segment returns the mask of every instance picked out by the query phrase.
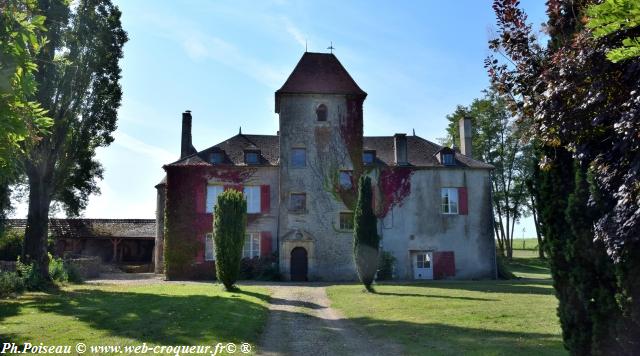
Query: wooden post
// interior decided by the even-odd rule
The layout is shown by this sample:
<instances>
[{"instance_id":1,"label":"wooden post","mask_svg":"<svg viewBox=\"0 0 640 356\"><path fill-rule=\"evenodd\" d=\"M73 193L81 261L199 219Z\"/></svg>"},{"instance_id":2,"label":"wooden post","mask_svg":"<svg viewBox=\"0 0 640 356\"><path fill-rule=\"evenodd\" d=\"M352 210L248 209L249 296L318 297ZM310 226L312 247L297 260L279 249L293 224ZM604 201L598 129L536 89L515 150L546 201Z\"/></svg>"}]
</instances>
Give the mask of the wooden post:
<instances>
[{"instance_id":1,"label":"wooden post","mask_svg":"<svg viewBox=\"0 0 640 356\"><path fill-rule=\"evenodd\" d=\"M122 239L116 238L115 239L111 239L111 240L113 247L113 251L112 262L117 262L117 255L118 245L120 244L121 240Z\"/></svg>"}]
</instances>

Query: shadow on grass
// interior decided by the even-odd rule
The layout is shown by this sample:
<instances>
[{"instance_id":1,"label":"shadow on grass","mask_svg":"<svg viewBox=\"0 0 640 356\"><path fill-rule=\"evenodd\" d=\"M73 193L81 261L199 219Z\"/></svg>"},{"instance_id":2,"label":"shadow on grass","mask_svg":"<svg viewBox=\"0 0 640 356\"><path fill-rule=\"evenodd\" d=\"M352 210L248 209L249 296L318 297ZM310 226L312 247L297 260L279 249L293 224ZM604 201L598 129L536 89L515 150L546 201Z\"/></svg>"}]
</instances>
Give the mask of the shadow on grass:
<instances>
[{"instance_id":1,"label":"shadow on grass","mask_svg":"<svg viewBox=\"0 0 640 356\"><path fill-rule=\"evenodd\" d=\"M312 349L314 354L358 355L363 354L394 355L507 355L513 354L524 355L566 355L559 335L546 333L500 331L450 325L443 323L421 323L393 320L384 320L368 317L345 319L330 319L322 318L306 313L274 310L270 317L276 319L283 329L267 330L267 334L258 345L258 352L270 354L303 354ZM296 329L304 329L304 333L299 333Z\"/></svg>"},{"instance_id":2,"label":"shadow on grass","mask_svg":"<svg viewBox=\"0 0 640 356\"><path fill-rule=\"evenodd\" d=\"M470 297L454 296L438 295L420 294L406 293L402 293L384 292L376 291L375 294L382 295L390 296L409 297L437 298L450 299L464 300L475 301L497 301L497 299L480 298Z\"/></svg>"},{"instance_id":3,"label":"shadow on grass","mask_svg":"<svg viewBox=\"0 0 640 356\"><path fill-rule=\"evenodd\" d=\"M381 338L389 338L405 346L404 354L423 355L506 355L510 354L527 355L565 355L560 336L548 333L516 332L491 330L476 328L456 326L443 323L416 323L404 321L385 321L364 317L349 320L363 328L363 332Z\"/></svg>"},{"instance_id":4,"label":"shadow on grass","mask_svg":"<svg viewBox=\"0 0 640 356\"><path fill-rule=\"evenodd\" d=\"M201 295L173 295L129 292L115 292L96 289L83 289L68 292L64 291L53 294L36 295L21 303L18 308L30 307L43 312L73 317L95 329L108 331L113 336L129 338L144 342L149 342L165 345L183 345L200 344L204 341L223 340L238 342L249 340L256 340L268 313L265 306L239 298ZM18 311L12 310L13 316Z\"/></svg>"},{"instance_id":5,"label":"shadow on grass","mask_svg":"<svg viewBox=\"0 0 640 356\"><path fill-rule=\"evenodd\" d=\"M462 290L473 291L487 293L524 294L549 295L554 295L554 291L551 287L551 281L541 280L531 280L513 281L510 280L506 281L442 281L422 282L408 285L422 286L432 288ZM383 285L391 286L396 285L392 283L386 283ZM407 284L397 284L400 285L407 286Z\"/></svg>"}]
</instances>

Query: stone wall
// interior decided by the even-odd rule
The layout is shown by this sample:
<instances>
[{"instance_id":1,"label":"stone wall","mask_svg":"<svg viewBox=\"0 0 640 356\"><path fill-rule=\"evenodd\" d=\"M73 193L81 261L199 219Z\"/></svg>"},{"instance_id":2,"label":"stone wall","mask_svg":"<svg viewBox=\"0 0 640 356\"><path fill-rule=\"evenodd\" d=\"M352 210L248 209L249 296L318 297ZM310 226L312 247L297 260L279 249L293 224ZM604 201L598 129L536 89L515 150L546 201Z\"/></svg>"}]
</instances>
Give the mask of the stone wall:
<instances>
[{"instance_id":1,"label":"stone wall","mask_svg":"<svg viewBox=\"0 0 640 356\"><path fill-rule=\"evenodd\" d=\"M453 251L455 259L455 279L495 278L495 248L491 223L492 217L489 170L481 169L467 169L446 167L438 168L417 170L411 175L410 193L401 203L391 208L385 220L379 222L379 230L382 237L383 249L392 253L396 259L396 277L402 279L412 279L412 262L410 258L410 251ZM466 187L468 196L468 215L447 215L440 212L440 189L444 187Z\"/></svg>"},{"instance_id":2,"label":"stone wall","mask_svg":"<svg viewBox=\"0 0 640 356\"><path fill-rule=\"evenodd\" d=\"M344 202L343 196L335 190L340 170L352 170L357 171L362 159L362 100L355 103L343 95L282 95L280 99L280 218L280 270L285 279L289 278L289 258L292 249L299 246L307 250L309 262L308 276L310 280L353 280L356 276L352 253L352 232L339 230L339 213L352 210ZM290 193L306 193L306 210L302 212L291 211L289 205ZM306 148L306 167L299 168L291 167L291 148ZM327 121L317 121L316 109L321 103L327 106ZM356 157L355 165L352 157Z\"/></svg>"}]
</instances>

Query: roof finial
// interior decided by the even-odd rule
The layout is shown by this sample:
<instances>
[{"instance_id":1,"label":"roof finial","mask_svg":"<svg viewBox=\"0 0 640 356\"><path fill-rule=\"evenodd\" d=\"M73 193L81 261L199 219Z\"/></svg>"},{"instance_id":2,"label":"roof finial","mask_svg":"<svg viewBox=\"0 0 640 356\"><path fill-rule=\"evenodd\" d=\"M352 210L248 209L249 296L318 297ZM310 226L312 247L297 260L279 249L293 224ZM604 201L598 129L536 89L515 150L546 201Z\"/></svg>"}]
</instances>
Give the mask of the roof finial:
<instances>
[{"instance_id":1,"label":"roof finial","mask_svg":"<svg viewBox=\"0 0 640 356\"><path fill-rule=\"evenodd\" d=\"M240 125L239 131L239 135L242 135L242 130Z\"/></svg>"},{"instance_id":2,"label":"roof finial","mask_svg":"<svg viewBox=\"0 0 640 356\"><path fill-rule=\"evenodd\" d=\"M330 43L330 46L326 49L330 49L330 53L332 53L333 49L335 49L332 44L332 40Z\"/></svg>"},{"instance_id":3,"label":"roof finial","mask_svg":"<svg viewBox=\"0 0 640 356\"><path fill-rule=\"evenodd\" d=\"M305 38L305 53L308 52L308 42Z\"/></svg>"},{"instance_id":4,"label":"roof finial","mask_svg":"<svg viewBox=\"0 0 640 356\"><path fill-rule=\"evenodd\" d=\"M415 132L415 128L412 129L413 133L413 136L416 136Z\"/></svg>"}]
</instances>

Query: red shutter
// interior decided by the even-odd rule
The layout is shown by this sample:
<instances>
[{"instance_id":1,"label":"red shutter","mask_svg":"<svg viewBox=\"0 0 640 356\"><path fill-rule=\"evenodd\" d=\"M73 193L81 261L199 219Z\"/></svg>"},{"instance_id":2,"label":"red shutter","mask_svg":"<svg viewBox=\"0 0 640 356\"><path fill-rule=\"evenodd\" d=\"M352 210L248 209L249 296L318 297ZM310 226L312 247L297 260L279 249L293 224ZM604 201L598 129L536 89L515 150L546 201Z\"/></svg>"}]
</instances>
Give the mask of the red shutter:
<instances>
[{"instance_id":1,"label":"red shutter","mask_svg":"<svg viewBox=\"0 0 640 356\"><path fill-rule=\"evenodd\" d=\"M468 199L467 188L465 187L460 187L459 189L458 187L459 207L459 214L462 215L467 215L468 213Z\"/></svg>"},{"instance_id":2,"label":"red shutter","mask_svg":"<svg viewBox=\"0 0 640 356\"><path fill-rule=\"evenodd\" d=\"M272 239L271 232L267 231L263 231L262 233L261 231L260 252L260 256L263 257L267 257L271 255L271 251L272 251L271 247Z\"/></svg>"},{"instance_id":3,"label":"red shutter","mask_svg":"<svg viewBox=\"0 0 640 356\"><path fill-rule=\"evenodd\" d=\"M270 207L270 186L268 185L261 185L260 189L261 195L261 214L265 214L269 213Z\"/></svg>"},{"instance_id":4,"label":"red shutter","mask_svg":"<svg viewBox=\"0 0 640 356\"><path fill-rule=\"evenodd\" d=\"M453 251L443 251L439 252L433 252L433 267L434 279L442 279L455 276L455 260Z\"/></svg>"}]
</instances>

